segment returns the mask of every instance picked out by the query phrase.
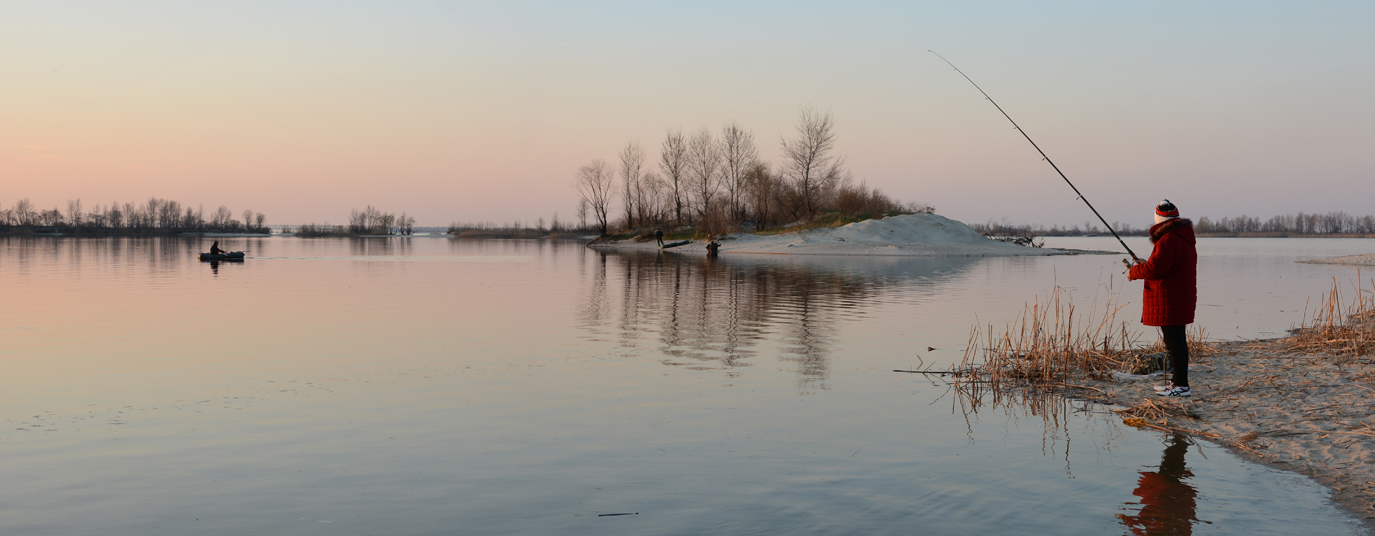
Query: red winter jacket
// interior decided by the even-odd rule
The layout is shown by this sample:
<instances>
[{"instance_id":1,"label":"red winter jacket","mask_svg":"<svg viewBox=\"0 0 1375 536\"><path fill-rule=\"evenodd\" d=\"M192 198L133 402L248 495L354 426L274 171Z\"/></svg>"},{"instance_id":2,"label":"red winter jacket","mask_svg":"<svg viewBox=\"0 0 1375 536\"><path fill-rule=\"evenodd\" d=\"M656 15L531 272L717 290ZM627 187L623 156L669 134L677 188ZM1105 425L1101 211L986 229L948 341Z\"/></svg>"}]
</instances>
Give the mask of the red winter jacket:
<instances>
[{"instance_id":1,"label":"red winter jacket","mask_svg":"<svg viewBox=\"0 0 1375 536\"><path fill-rule=\"evenodd\" d=\"M1155 225L1150 230L1151 241L1155 245L1147 262L1131 266L1128 280L1144 279L1142 323L1149 326L1163 326L1186 325L1194 322L1197 299L1197 261L1196 242L1191 220L1174 218Z\"/></svg>"}]
</instances>

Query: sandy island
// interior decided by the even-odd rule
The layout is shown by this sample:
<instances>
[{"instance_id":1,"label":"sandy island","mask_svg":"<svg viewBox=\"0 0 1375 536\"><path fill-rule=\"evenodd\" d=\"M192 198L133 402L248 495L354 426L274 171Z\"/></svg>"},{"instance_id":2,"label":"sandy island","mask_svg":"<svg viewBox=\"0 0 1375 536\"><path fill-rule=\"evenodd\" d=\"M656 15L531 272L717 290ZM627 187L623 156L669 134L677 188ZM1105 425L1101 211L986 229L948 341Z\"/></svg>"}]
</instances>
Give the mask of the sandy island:
<instances>
[{"instance_id":1,"label":"sandy island","mask_svg":"<svg viewBox=\"0 0 1375 536\"><path fill-rule=\"evenodd\" d=\"M1311 264L1333 264L1363 266L1375 266L1375 253L1352 255L1324 259L1308 260L1299 262Z\"/></svg>"},{"instance_id":2,"label":"sandy island","mask_svg":"<svg viewBox=\"0 0 1375 536\"><path fill-rule=\"evenodd\" d=\"M1046 248L1034 248L996 241L983 236L963 223L933 214L912 214L858 222L834 228L816 229L769 235L737 233L719 238L720 253L753 254L905 256L1038 256L1092 253L1108 253ZM593 242L588 246L596 248L641 250L659 250L655 241L622 240ZM707 243L704 239L668 251L703 251Z\"/></svg>"},{"instance_id":3,"label":"sandy island","mask_svg":"<svg viewBox=\"0 0 1375 536\"><path fill-rule=\"evenodd\" d=\"M1160 381L1090 381L1073 396L1135 410L1119 411L1127 424L1148 428L1180 430L1221 445L1247 459L1308 476L1333 490L1331 499L1360 518L1370 530L1375 531L1375 418L1375 387L1375 360L1371 356L1343 357L1310 354L1289 348L1282 339L1216 343L1189 368L1194 397L1186 399L1164 399L1154 395L1151 386Z\"/></svg>"}]
</instances>

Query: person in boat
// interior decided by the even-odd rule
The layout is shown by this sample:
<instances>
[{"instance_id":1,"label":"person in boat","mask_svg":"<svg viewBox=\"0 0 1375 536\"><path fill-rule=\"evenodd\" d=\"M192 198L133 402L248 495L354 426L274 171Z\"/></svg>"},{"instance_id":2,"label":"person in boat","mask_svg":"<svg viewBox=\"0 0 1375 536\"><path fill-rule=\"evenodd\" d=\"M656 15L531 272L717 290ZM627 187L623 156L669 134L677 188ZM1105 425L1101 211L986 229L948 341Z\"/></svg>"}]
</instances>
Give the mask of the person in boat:
<instances>
[{"instance_id":1,"label":"person in boat","mask_svg":"<svg viewBox=\"0 0 1375 536\"><path fill-rule=\"evenodd\" d=\"M214 241L210 249L210 255L221 255L227 252L223 251L225 250L220 249L218 245L218 241Z\"/></svg>"},{"instance_id":2,"label":"person in boat","mask_svg":"<svg viewBox=\"0 0 1375 536\"><path fill-rule=\"evenodd\" d=\"M1188 397L1192 394L1189 385L1186 325L1194 322L1197 299L1197 261L1196 240L1191 220L1179 218L1179 209L1168 200L1163 200L1155 209L1155 224L1149 230L1150 239L1154 246L1148 260L1135 259L1129 270L1129 280L1144 280L1142 311L1142 324L1159 327L1173 370L1171 380L1156 388L1157 395L1169 397Z\"/></svg>"}]
</instances>

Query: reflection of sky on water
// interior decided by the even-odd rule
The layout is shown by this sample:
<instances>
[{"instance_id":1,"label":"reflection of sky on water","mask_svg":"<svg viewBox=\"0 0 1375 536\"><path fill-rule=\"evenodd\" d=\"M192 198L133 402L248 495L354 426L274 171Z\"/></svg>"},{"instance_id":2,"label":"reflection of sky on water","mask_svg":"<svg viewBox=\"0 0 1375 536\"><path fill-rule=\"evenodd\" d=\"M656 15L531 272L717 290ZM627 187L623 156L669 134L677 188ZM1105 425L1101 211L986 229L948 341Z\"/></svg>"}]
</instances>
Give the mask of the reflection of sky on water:
<instances>
[{"instance_id":1,"label":"reflection of sky on water","mask_svg":"<svg viewBox=\"0 0 1375 536\"><path fill-rule=\"evenodd\" d=\"M684 533L1117 533L1127 529L1117 515L1138 515L1131 495L1162 455L1156 436L1118 425L1112 416L1075 401L1015 399L973 408L939 381L890 371L957 361L972 321L1008 319L1057 280L1080 296L1091 293L1107 258L987 259L792 258L599 253L570 242L435 239L220 239L224 249L250 251L247 262L212 267L194 258L209 242L191 238L91 240L0 240L0 276L7 294L0 316L0 424L0 481L22 483L0 488L0 532L29 534L148 533L154 520L166 532L213 534L440 533ZM1208 459L1188 454L1197 514L1212 532L1242 534L1300 528L1337 534L1350 527L1309 480L1244 463L1205 443ZM598 513L641 511L637 520L597 518Z\"/></svg>"}]
</instances>

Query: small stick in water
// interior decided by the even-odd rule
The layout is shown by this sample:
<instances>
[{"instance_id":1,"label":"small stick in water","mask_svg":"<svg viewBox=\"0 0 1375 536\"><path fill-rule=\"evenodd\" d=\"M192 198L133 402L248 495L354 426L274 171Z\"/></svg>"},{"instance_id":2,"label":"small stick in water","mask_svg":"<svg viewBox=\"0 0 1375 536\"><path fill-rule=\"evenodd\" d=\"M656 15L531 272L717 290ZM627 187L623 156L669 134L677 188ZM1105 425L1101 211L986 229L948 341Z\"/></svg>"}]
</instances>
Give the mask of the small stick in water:
<instances>
[{"instance_id":1,"label":"small stick in water","mask_svg":"<svg viewBox=\"0 0 1375 536\"><path fill-rule=\"evenodd\" d=\"M638 515L638 511L634 513L621 513L605 514L601 514L597 517L623 516L630 515Z\"/></svg>"}]
</instances>

